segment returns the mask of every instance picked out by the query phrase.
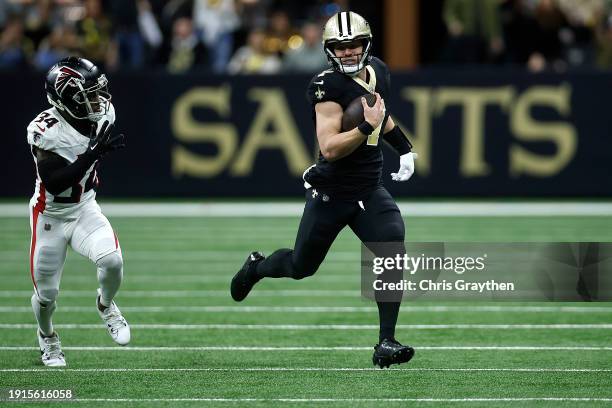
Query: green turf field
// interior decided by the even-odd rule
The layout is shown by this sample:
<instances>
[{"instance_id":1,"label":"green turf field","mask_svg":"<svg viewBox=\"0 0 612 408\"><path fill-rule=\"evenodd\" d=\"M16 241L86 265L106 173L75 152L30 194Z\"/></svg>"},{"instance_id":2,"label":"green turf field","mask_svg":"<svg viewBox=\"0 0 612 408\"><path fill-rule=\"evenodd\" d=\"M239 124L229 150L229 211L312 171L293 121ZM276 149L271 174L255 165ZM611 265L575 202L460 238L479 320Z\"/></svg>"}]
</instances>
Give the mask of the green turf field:
<instances>
[{"instance_id":1,"label":"green turf field","mask_svg":"<svg viewBox=\"0 0 612 408\"><path fill-rule=\"evenodd\" d=\"M31 284L28 260L29 226L26 218L0 218L0 388L39 389L72 389L79 401L74 406L112 405L129 406L408 406L601 406L612 403L612 306L607 303L469 303L465 302L405 303L399 321L398 340L415 346L416 356L410 363L387 370L374 369L371 362L372 347L377 340L377 312L374 304L359 298L359 243L347 229L339 238L316 276L301 281L265 280L244 303L234 303L229 296L229 281L250 250L259 249L269 254L275 248L292 246L299 220L295 218L110 218L124 250L125 278L117 303L132 326L132 343L126 348L115 346L98 319L94 304L97 284L93 265L69 251L54 321L60 335L68 365L67 370L45 369L39 360L33 315L30 306ZM407 239L414 241L612 241L612 217L406 218Z\"/></svg>"}]
</instances>

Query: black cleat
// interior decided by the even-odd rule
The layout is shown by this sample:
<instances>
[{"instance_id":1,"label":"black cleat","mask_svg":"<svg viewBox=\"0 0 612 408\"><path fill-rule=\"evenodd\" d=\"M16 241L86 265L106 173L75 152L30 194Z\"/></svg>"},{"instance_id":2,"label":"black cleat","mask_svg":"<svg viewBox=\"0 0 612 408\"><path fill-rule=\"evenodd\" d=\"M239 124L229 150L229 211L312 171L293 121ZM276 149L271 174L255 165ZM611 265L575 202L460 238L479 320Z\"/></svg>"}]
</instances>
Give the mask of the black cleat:
<instances>
[{"instance_id":1,"label":"black cleat","mask_svg":"<svg viewBox=\"0 0 612 408\"><path fill-rule=\"evenodd\" d=\"M401 364L410 361L415 352L413 348L409 346L405 346L393 339L385 339L380 343L374 347L374 352L372 360L374 365L377 365L381 368L388 367L392 364Z\"/></svg>"},{"instance_id":2,"label":"black cleat","mask_svg":"<svg viewBox=\"0 0 612 408\"><path fill-rule=\"evenodd\" d=\"M265 256L259 252L252 252L247 258L241 269L236 273L231 282L231 296L235 301L240 302L246 298L254 286L261 278L256 277L254 273L256 264L265 259Z\"/></svg>"}]
</instances>

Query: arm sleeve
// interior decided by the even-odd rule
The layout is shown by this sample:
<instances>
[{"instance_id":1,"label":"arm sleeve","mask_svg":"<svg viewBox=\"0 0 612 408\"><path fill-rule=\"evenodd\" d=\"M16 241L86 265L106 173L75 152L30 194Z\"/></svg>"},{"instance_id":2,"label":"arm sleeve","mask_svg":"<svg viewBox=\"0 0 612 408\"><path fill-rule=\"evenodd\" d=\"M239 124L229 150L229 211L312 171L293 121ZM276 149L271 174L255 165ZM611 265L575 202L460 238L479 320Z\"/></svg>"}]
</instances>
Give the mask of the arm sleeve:
<instances>
[{"instance_id":1,"label":"arm sleeve","mask_svg":"<svg viewBox=\"0 0 612 408\"><path fill-rule=\"evenodd\" d=\"M84 154L79 156L76 161L70 164L63 158L54 154L38 162L38 172L41 179L46 188L51 194L56 195L64 191L73 185L77 184L82 179L89 168L93 165L96 160L92 155Z\"/></svg>"},{"instance_id":2,"label":"arm sleeve","mask_svg":"<svg viewBox=\"0 0 612 408\"><path fill-rule=\"evenodd\" d=\"M392 130L388 132L383 135L383 139L388 143L396 150L399 155L403 155L410 152L412 148L412 145L402 131L400 127L397 124Z\"/></svg>"}]
</instances>

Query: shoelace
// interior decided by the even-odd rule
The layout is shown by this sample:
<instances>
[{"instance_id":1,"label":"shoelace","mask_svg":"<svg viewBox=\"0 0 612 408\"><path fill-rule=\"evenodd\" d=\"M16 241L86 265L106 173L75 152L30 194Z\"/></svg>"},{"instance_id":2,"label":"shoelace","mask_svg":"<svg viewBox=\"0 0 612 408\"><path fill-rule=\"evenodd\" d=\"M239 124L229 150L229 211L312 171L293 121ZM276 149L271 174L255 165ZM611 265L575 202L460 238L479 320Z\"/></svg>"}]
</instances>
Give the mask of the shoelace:
<instances>
[{"instance_id":1,"label":"shoelace","mask_svg":"<svg viewBox=\"0 0 612 408\"><path fill-rule=\"evenodd\" d=\"M119 329L126 326L125 320L121 314L117 312L116 308L112 308L106 315L105 319L112 332L116 333Z\"/></svg>"},{"instance_id":2,"label":"shoelace","mask_svg":"<svg viewBox=\"0 0 612 408\"><path fill-rule=\"evenodd\" d=\"M45 354L50 358L63 357L64 355L62 351L61 350L61 345L59 341L57 342L49 343L45 342L45 347L44 354Z\"/></svg>"}]
</instances>

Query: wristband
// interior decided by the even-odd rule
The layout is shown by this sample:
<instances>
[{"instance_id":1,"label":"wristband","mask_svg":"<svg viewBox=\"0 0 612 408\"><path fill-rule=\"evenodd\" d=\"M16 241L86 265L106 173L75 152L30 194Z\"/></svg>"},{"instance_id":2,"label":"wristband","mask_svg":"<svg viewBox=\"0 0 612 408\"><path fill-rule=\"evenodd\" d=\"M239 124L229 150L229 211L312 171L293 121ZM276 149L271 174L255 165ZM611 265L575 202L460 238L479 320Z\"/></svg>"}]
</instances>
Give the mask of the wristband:
<instances>
[{"instance_id":1,"label":"wristband","mask_svg":"<svg viewBox=\"0 0 612 408\"><path fill-rule=\"evenodd\" d=\"M374 131L375 130L374 127L369 123L370 122L364 121L357 127L361 133L362 133L367 136L371 135Z\"/></svg>"}]
</instances>

